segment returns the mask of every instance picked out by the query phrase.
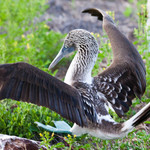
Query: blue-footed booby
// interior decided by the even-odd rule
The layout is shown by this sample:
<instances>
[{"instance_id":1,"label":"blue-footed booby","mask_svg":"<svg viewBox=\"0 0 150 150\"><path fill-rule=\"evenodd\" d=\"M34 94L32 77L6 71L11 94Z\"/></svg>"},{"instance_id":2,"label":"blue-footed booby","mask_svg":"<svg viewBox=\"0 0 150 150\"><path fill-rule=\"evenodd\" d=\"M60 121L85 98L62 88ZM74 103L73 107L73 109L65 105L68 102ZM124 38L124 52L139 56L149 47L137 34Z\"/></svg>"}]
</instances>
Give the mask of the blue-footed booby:
<instances>
[{"instance_id":1,"label":"blue-footed booby","mask_svg":"<svg viewBox=\"0 0 150 150\"><path fill-rule=\"evenodd\" d=\"M95 8L91 8L83 11L83 13L89 13L93 16L95 16L103 22L103 27L107 34L111 44L113 53L113 59L111 65L106 69L95 77L90 76L99 52L99 47L95 38L91 34L91 33L82 29L76 29L69 32L64 41L62 48L54 60L49 67L49 70L56 65L63 57L76 50L78 50L68 69L64 82L29 64L22 62L10 64L0 64L0 99L10 98L16 100L30 102L38 105L45 106L58 113L63 117L74 123L72 128L67 128L69 132L78 136L88 133L93 136L103 139L115 139L124 137L138 125L150 117L150 102L131 118L123 123L119 123L114 120L109 113L109 106L121 117L128 111L133 99L136 97L141 98L145 91L146 85L146 77L145 79L146 72L144 63L139 53L135 47L119 30L115 25L111 17L103 11ZM56 122L56 126L60 127L61 122ZM51 128L53 132L56 129ZM57 131L61 132L58 127Z\"/></svg>"}]
</instances>

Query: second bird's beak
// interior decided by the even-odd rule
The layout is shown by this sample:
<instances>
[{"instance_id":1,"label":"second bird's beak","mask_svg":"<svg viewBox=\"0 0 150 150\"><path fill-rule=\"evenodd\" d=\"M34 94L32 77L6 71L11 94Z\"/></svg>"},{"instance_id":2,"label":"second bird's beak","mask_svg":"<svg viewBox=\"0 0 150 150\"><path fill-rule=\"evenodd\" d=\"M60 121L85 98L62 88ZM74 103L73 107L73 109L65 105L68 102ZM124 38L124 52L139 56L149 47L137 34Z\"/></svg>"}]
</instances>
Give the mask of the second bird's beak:
<instances>
[{"instance_id":1,"label":"second bird's beak","mask_svg":"<svg viewBox=\"0 0 150 150\"><path fill-rule=\"evenodd\" d=\"M61 50L59 52L55 58L49 66L48 70L52 69L62 58L66 56L70 53L74 51L75 49L76 48L72 47L67 48L63 46Z\"/></svg>"}]
</instances>

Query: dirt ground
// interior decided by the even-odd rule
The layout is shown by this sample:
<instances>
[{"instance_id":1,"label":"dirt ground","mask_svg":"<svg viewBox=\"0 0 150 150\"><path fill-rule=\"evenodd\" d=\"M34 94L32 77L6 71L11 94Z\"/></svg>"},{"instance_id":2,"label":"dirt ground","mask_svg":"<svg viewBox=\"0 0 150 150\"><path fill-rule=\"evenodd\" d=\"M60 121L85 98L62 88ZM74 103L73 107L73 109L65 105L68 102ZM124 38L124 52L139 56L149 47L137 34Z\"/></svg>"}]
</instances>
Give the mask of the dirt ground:
<instances>
[{"instance_id":1,"label":"dirt ground","mask_svg":"<svg viewBox=\"0 0 150 150\"><path fill-rule=\"evenodd\" d=\"M41 16L40 20L46 20L50 19L52 20L47 22L47 23L50 27L52 30L58 31L62 33L67 33L71 30L79 28L81 29L85 29L91 32L97 33L101 33L102 29L101 22L87 14L83 14L81 13L84 9L93 7L95 8L99 8L105 11L113 11L115 14L115 21L118 25L119 29L131 40L135 40L133 38L133 29L137 27L137 14L136 9L137 11L136 4L136 0L132 4L130 3L126 0L48 0L48 5L50 6L45 13ZM123 13L130 5L133 9L131 14L129 17L125 17Z\"/></svg>"}]
</instances>

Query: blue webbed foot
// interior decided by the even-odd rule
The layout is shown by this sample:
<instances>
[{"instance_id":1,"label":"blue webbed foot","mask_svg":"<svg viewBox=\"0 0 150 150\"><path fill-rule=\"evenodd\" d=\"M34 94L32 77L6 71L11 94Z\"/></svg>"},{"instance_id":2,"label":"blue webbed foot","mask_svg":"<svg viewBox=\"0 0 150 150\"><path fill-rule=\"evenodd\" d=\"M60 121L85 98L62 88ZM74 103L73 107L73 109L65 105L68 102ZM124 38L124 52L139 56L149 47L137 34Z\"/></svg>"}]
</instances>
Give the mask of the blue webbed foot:
<instances>
[{"instance_id":1,"label":"blue webbed foot","mask_svg":"<svg viewBox=\"0 0 150 150\"><path fill-rule=\"evenodd\" d=\"M38 125L37 126L42 128L48 131L56 133L63 133L72 134L72 132L70 130L71 128L66 122L62 121L54 121L54 123L56 127L53 127L49 125L45 125L39 122L34 122Z\"/></svg>"}]
</instances>

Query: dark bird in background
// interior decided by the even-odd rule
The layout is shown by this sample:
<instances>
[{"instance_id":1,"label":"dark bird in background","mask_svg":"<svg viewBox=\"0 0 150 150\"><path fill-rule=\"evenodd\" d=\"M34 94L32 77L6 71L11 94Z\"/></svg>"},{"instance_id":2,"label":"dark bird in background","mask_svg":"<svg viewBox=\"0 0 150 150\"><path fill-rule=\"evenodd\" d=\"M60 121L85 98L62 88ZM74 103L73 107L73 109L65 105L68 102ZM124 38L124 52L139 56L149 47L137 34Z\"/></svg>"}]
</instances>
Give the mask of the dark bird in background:
<instances>
[{"instance_id":1,"label":"dark bird in background","mask_svg":"<svg viewBox=\"0 0 150 150\"><path fill-rule=\"evenodd\" d=\"M85 13L90 13L91 15L96 17L103 22L103 27L109 38L112 47L113 55L113 60L110 66L96 77L92 77L91 74L93 67L96 61L99 50L97 42L93 36L87 31L80 29L73 30L69 32L60 51L49 67L49 70L56 65L63 57L76 50L78 50L68 69L64 82L59 80L45 72L29 64L21 62L17 63L0 65L0 99L10 98L16 100L30 102L38 105L45 106L58 113L63 117L74 123L73 128L69 128L68 132L79 136L87 133L93 136L103 139L114 139L121 138L128 134L135 127L150 117L150 102L136 114L128 120L123 123L115 122L109 113L109 107L115 111L120 118L128 111L133 99L136 97L141 98L145 91L146 85L146 81L145 77L146 73L145 67L142 58L134 46L116 27L111 17L101 10L93 8L82 11ZM67 130L55 129L51 128L50 130L59 132L67 132Z\"/></svg>"}]
</instances>

